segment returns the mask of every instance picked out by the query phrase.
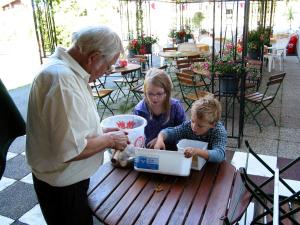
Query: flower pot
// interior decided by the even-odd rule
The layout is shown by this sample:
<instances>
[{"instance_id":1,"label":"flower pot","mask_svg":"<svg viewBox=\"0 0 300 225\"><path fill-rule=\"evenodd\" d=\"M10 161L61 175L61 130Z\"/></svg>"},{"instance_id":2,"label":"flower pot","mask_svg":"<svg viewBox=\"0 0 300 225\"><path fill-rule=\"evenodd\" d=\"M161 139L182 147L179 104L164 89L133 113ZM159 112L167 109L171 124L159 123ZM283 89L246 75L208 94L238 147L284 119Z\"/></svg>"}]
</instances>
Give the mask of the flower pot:
<instances>
[{"instance_id":1,"label":"flower pot","mask_svg":"<svg viewBox=\"0 0 300 225\"><path fill-rule=\"evenodd\" d=\"M238 74L223 74L219 76L220 88L220 93L226 95L233 95L237 94L239 85L239 79Z\"/></svg>"},{"instance_id":2,"label":"flower pot","mask_svg":"<svg viewBox=\"0 0 300 225\"><path fill-rule=\"evenodd\" d=\"M184 39L182 38L176 38L176 44L179 44L184 42Z\"/></svg>"},{"instance_id":3,"label":"flower pot","mask_svg":"<svg viewBox=\"0 0 300 225\"><path fill-rule=\"evenodd\" d=\"M128 50L129 54L129 57L135 57L133 56L137 55L137 50L135 49L130 49Z\"/></svg>"},{"instance_id":4,"label":"flower pot","mask_svg":"<svg viewBox=\"0 0 300 225\"><path fill-rule=\"evenodd\" d=\"M145 54L152 54L152 44L148 45L145 45Z\"/></svg>"},{"instance_id":5,"label":"flower pot","mask_svg":"<svg viewBox=\"0 0 300 225\"><path fill-rule=\"evenodd\" d=\"M248 54L248 56L250 59L257 60L259 59L259 51L249 51Z\"/></svg>"}]
</instances>

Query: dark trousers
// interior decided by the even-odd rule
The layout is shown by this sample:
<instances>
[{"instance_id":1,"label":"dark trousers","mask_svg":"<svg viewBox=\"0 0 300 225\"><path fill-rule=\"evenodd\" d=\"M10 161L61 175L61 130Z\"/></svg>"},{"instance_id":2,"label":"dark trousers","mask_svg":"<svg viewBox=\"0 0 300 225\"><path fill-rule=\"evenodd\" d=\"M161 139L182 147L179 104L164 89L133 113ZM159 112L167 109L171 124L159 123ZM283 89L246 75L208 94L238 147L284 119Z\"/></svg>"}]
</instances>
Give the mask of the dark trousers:
<instances>
[{"instance_id":1,"label":"dark trousers","mask_svg":"<svg viewBox=\"0 0 300 225\"><path fill-rule=\"evenodd\" d=\"M67 186L63 187L55 187L48 184L38 179L33 175L33 180L34 186L41 209L42 213L48 225L93 225L93 217L88 205L87 192L89 185L89 179Z\"/></svg>"}]
</instances>

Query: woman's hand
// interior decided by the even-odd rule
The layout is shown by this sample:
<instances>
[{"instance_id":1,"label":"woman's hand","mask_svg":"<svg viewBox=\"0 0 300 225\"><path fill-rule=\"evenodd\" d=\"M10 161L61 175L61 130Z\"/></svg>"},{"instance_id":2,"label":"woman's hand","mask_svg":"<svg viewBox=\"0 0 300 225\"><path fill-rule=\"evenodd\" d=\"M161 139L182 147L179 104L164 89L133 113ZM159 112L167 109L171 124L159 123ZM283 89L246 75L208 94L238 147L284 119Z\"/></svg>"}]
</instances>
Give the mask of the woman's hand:
<instances>
[{"instance_id":1,"label":"woman's hand","mask_svg":"<svg viewBox=\"0 0 300 225\"><path fill-rule=\"evenodd\" d=\"M157 138L152 139L150 142L149 141L146 147L148 148L152 148L153 149L157 141Z\"/></svg>"},{"instance_id":2,"label":"woman's hand","mask_svg":"<svg viewBox=\"0 0 300 225\"><path fill-rule=\"evenodd\" d=\"M103 133L107 133L115 131L119 131L121 129L117 127L111 127L109 128L105 128L101 129L103 130Z\"/></svg>"},{"instance_id":3,"label":"woman's hand","mask_svg":"<svg viewBox=\"0 0 300 225\"><path fill-rule=\"evenodd\" d=\"M106 133L109 135L110 139L109 138L110 143L109 144L110 148L112 148L116 150L120 150L123 151L127 146L127 144L130 144L128 137L128 133L124 131L120 130L118 131L117 131Z\"/></svg>"}]
</instances>

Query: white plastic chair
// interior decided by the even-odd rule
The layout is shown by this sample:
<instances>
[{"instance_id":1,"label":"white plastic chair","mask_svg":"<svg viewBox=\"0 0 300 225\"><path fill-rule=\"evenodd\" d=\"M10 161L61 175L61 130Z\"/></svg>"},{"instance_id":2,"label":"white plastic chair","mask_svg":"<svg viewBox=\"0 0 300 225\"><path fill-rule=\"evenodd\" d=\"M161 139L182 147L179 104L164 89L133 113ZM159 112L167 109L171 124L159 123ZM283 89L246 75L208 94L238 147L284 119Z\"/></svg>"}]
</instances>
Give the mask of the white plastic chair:
<instances>
[{"instance_id":1,"label":"white plastic chair","mask_svg":"<svg viewBox=\"0 0 300 225\"><path fill-rule=\"evenodd\" d=\"M275 63L278 62L279 64L279 70L282 71L283 69L284 50L285 49L277 49L274 47L272 47L264 46L264 54L263 58L264 60L267 59L268 63L268 72L271 72L272 69L275 69Z\"/></svg>"}]
</instances>

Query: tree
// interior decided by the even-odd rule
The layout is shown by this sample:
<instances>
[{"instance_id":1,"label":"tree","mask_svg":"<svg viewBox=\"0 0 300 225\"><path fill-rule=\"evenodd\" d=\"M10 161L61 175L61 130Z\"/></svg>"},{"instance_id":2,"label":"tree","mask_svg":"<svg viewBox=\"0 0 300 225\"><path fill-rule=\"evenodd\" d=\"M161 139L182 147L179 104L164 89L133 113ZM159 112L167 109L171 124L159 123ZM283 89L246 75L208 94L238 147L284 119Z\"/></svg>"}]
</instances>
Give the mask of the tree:
<instances>
[{"instance_id":1,"label":"tree","mask_svg":"<svg viewBox=\"0 0 300 225\"><path fill-rule=\"evenodd\" d=\"M286 15L287 15L287 18L289 22L289 28L291 32L291 26L292 22L294 19L294 12L291 6L290 8L289 6L288 11Z\"/></svg>"},{"instance_id":2,"label":"tree","mask_svg":"<svg viewBox=\"0 0 300 225\"><path fill-rule=\"evenodd\" d=\"M200 37L201 27L202 22L204 19L205 18L202 12L198 11L200 12L196 12L193 17L192 20L193 25L197 30L198 28L198 37Z\"/></svg>"}]
</instances>

